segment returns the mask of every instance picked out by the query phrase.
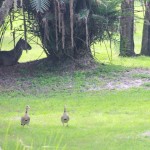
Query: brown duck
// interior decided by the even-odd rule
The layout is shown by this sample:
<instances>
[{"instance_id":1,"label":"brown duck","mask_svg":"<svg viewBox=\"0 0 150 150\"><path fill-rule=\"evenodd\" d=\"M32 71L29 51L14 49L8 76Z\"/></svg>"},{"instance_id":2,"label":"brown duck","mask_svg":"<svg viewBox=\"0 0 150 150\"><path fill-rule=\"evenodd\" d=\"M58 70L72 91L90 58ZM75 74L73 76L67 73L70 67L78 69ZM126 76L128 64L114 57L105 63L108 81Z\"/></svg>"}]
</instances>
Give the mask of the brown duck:
<instances>
[{"instance_id":1,"label":"brown duck","mask_svg":"<svg viewBox=\"0 0 150 150\"><path fill-rule=\"evenodd\" d=\"M66 106L64 106L64 112L62 116L61 117L61 121L64 127L64 124L67 124L68 127L69 118L69 114L68 116L66 109Z\"/></svg>"},{"instance_id":2,"label":"brown duck","mask_svg":"<svg viewBox=\"0 0 150 150\"><path fill-rule=\"evenodd\" d=\"M22 126L27 125L29 125L30 119L29 114L28 116L28 112L30 108L31 107L27 106L26 107L25 115L22 117L21 118L21 124Z\"/></svg>"}]
</instances>

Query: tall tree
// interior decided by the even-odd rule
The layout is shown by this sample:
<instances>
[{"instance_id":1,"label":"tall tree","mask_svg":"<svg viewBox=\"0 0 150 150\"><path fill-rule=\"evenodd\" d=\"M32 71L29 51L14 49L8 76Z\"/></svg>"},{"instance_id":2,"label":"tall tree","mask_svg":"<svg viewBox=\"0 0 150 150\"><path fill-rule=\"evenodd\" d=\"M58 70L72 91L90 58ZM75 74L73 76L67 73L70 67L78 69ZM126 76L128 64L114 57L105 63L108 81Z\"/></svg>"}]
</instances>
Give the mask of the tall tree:
<instances>
[{"instance_id":1,"label":"tall tree","mask_svg":"<svg viewBox=\"0 0 150 150\"><path fill-rule=\"evenodd\" d=\"M123 0L121 4L121 10L120 27L121 27L120 34L120 56L131 56L135 55L134 48L134 0Z\"/></svg>"},{"instance_id":2,"label":"tall tree","mask_svg":"<svg viewBox=\"0 0 150 150\"><path fill-rule=\"evenodd\" d=\"M49 57L56 61L62 59L63 61L67 58L79 59L85 57L92 57L92 53L90 47L90 45L96 41L101 41L111 36L116 25L118 19L117 12L117 7L119 0L79 0L42 0L44 1L38 0L32 0L31 7L27 1L26 4L28 11L34 14L35 19L39 26L40 36L43 44L47 50Z\"/></svg>"},{"instance_id":3,"label":"tall tree","mask_svg":"<svg viewBox=\"0 0 150 150\"><path fill-rule=\"evenodd\" d=\"M150 56L150 1L147 1L145 5L146 7L144 20L143 31L142 43L141 54L143 55Z\"/></svg>"}]
</instances>

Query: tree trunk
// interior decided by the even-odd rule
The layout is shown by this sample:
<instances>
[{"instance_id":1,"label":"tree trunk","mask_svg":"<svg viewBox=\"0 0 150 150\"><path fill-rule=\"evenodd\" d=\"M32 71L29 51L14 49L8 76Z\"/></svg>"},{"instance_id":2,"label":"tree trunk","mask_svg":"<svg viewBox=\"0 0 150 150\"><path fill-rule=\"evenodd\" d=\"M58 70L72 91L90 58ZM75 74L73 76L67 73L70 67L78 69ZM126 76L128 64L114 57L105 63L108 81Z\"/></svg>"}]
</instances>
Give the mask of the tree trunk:
<instances>
[{"instance_id":1,"label":"tree trunk","mask_svg":"<svg viewBox=\"0 0 150 150\"><path fill-rule=\"evenodd\" d=\"M145 14L144 21L143 32L142 43L141 54L146 56L150 56L150 2L147 2Z\"/></svg>"},{"instance_id":2,"label":"tree trunk","mask_svg":"<svg viewBox=\"0 0 150 150\"><path fill-rule=\"evenodd\" d=\"M135 55L134 48L134 0L124 0L121 5L122 14L121 17L120 24L121 28L120 33L120 56L131 56Z\"/></svg>"},{"instance_id":3,"label":"tree trunk","mask_svg":"<svg viewBox=\"0 0 150 150\"><path fill-rule=\"evenodd\" d=\"M13 0L5 0L5 2L4 0L2 4L1 2L0 13L0 27L4 22L5 18L9 13L10 9L11 9L13 4Z\"/></svg>"},{"instance_id":4,"label":"tree trunk","mask_svg":"<svg viewBox=\"0 0 150 150\"><path fill-rule=\"evenodd\" d=\"M49 10L45 15L43 20L43 16L37 18L39 23L42 42L46 49L47 49L49 57L52 61L57 62L58 60L75 59L79 59L84 57L89 58L87 57L91 58L92 54L90 48L89 35L88 31L89 15L88 1L86 0L78 1L74 0L74 8L72 5L70 9L68 9L70 5L69 3L59 2L60 4L59 5L61 6L58 6L58 1L55 5L55 3L51 3L51 10ZM85 10L83 15L85 15L84 18L80 18L80 14L82 11L82 9ZM52 17L52 19L47 20L46 16L52 16L52 14L55 14L55 17ZM77 7L75 6L79 6L82 8ZM61 16L59 19L59 15Z\"/></svg>"}]
</instances>

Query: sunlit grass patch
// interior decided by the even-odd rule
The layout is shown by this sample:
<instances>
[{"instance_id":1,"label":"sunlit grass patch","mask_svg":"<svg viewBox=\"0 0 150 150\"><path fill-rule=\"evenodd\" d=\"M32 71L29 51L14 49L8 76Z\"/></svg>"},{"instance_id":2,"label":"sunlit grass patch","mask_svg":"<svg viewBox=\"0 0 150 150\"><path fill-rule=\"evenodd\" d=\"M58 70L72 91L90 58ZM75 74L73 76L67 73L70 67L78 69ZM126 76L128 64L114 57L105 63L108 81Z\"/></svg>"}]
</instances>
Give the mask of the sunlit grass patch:
<instances>
[{"instance_id":1,"label":"sunlit grass patch","mask_svg":"<svg viewBox=\"0 0 150 150\"><path fill-rule=\"evenodd\" d=\"M150 74L134 74L133 77L136 78L137 78L150 79Z\"/></svg>"},{"instance_id":2,"label":"sunlit grass patch","mask_svg":"<svg viewBox=\"0 0 150 150\"><path fill-rule=\"evenodd\" d=\"M149 146L149 139L138 136L144 132L148 131L150 122L148 118L150 114L149 108L150 100L150 94L149 90L139 89L132 89L124 91L114 91L88 92L83 92L61 93L57 93L54 97L51 92L46 98L43 93L38 93L40 94L35 96L33 95L17 95L14 97L5 95L1 96L0 103L0 113L3 114L0 118L1 123L0 126L0 145L7 150L12 149L17 150L27 149L31 149L35 150L40 149L57 149L76 150L81 149L90 150L99 147L110 150L115 149L132 149L133 147L136 149L141 148L145 145L147 149ZM31 108L29 113L31 118L31 122L30 125L23 128L20 124L20 118L24 113L24 107L29 104ZM64 104L66 104L70 118L69 127L63 127L60 120L63 110Z\"/></svg>"},{"instance_id":3,"label":"sunlit grass patch","mask_svg":"<svg viewBox=\"0 0 150 150\"><path fill-rule=\"evenodd\" d=\"M143 86L150 88L150 82L146 82L148 83L144 83Z\"/></svg>"}]
</instances>

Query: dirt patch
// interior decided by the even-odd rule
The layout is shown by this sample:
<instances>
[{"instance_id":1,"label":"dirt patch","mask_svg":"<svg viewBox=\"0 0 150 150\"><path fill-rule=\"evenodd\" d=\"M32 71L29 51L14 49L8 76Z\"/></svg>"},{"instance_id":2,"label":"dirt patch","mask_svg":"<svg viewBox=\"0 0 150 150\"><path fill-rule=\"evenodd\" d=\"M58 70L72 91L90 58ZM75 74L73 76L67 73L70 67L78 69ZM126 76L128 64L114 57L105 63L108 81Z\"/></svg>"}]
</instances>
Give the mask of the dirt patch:
<instances>
[{"instance_id":1,"label":"dirt patch","mask_svg":"<svg viewBox=\"0 0 150 150\"><path fill-rule=\"evenodd\" d=\"M18 64L14 66L0 67L0 91L11 91L21 89L21 83L19 86L18 82L18 79L24 78L27 79L33 76L34 76L36 70L34 70L34 66L36 66L32 64L34 63L21 63L23 64ZM27 81L26 80L22 82L23 87L24 86L28 86L27 87L31 84L27 82L29 81Z\"/></svg>"},{"instance_id":2,"label":"dirt patch","mask_svg":"<svg viewBox=\"0 0 150 150\"><path fill-rule=\"evenodd\" d=\"M123 72L123 73L119 75L121 76L117 78L112 81L108 82L106 86L104 87L107 89L127 89L135 87L139 87L145 84L146 83L150 82L150 69L144 69L136 68L138 69L133 69L127 72ZM146 77L144 78L142 78L142 75L145 74L147 75L147 79ZM139 75L139 78L138 76L136 77L134 76ZM141 78L140 76L141 74ZM149 78L148 76L149 74Z\"/></svg>"},{"instance_id":3,"label":"dirt patch","mask_svg":"<svg viewBox=\"0 0 150 150\"><path fill-rule=\"evenodd\" d=\"M150 131L147 131L143 133L140 135L143 137L150 137Z\"/></svg>"},{"instance_id":4,"label":"dirt patch","mask_svg":"<svg viewBox=\"0 0 150 150\"><path fill-rule=\"evenodd\" d=\"M48 93L51 91L61 91L65 90L70 91L75 89L75 82L77 82L72 80L74 80L72 74L69 75L65 70L63 73L67 73L69 79L64 84L62 80L61 84L56 82L54 85L48 84L46 84L42 86L37 84L33 82L34 79L37 80L39 72L43 74L44 78L46 73L47 74L51 71L40 66L41 61L36 61L38 62L32 62L28 63L18 64L14 66L8 67L0 67L0 92L5 91L13 91L15 90L28 92L32 93L33 91L30 89L34 89L34 92L37 93L45 92ZM109 73L106 74L102 76L99 75L101 74L92 74L91 79L98 78L98 84L93 83L93 79L90 83L89 80L86 76L83 80L86 84L78 90L87 91L97 91L106 89L107 90L122 90L131 88L136 87L140 87L148 83L150 84L150 69L137 68L135 69L129 69L128 71L114 72L113 71L113 75L110 79ZM144 88L150 88L150 86L146 87ZM70 70L74 70L72 67ZM41 67L40 69L38 68Z\"/></svg>"},{"instance_id":5,"label":"dirt patch","mask_svg":"<svg viewBox=\"0 0 150 150\"><path fill-rule=\"evenodd\" d=\"M104 78L106 77L100 77L99 81L100 80L104 82L104 84L100 86L96 86L89 88L89 91L98 91L103 89L110 90L123 90L131 88L135 88L143 86L145 84L150 83L150 69L136 68L137 69L133 69L126 71L114 73L114 77L109 79L108 77ZM145 75L145 78L143 78L143 75ZM148 88L150 87L146 87L144 88ZM137 76L138 75L140 76Z\"/></svg>"}]
</instances>

